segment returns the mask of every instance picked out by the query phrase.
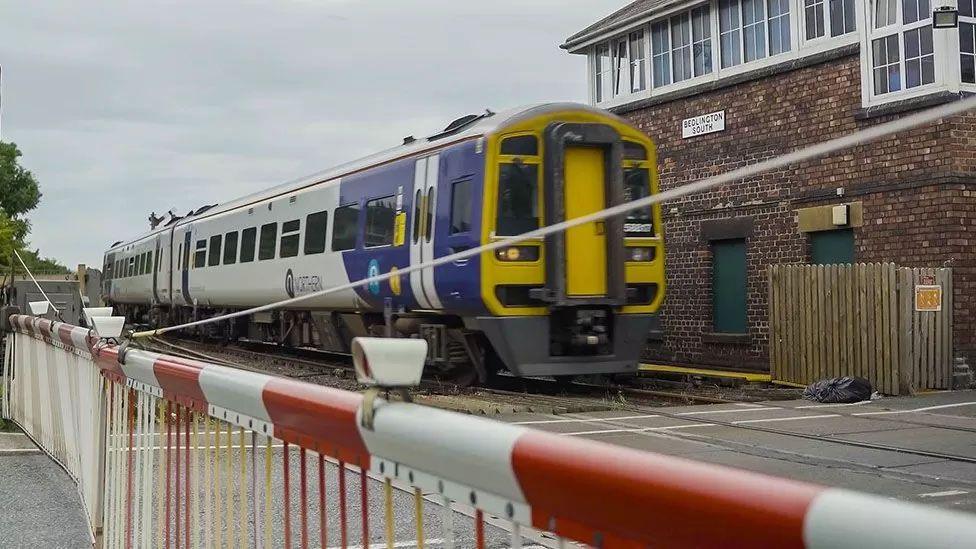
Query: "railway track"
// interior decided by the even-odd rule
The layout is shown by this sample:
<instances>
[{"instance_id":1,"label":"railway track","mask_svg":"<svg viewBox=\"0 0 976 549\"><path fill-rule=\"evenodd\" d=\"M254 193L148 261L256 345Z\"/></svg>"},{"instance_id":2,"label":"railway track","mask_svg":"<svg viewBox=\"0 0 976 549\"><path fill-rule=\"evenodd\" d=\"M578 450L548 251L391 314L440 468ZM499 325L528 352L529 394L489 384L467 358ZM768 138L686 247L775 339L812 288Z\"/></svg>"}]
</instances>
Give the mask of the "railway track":
<instances>
[{"instance_id":1,"label":"railway track","mask_svg":"<svg viewBox=\"0 0 976 549\"><path fill-rule=\"evenodd\" d=\"M601 385L589 383L561 383L541 378L518 378L500 375L492 387L464 388L425 378L418 390L419 394L449 395L462 398L490 394L493 398L512 399L531 409L535 403L540 412L575 413L606 410L636 412L647 412L651 406L654 414L677 420L818 441L839 445L892 452L963 463L976 463L976 458L961 455L866 442L824 437L752 424L748 425L711 418L705 419L664 411L659 408L668 404L713 403L732 403L736 401L677 392L649 390L612 384ZM307 349L285 349L276 345L246 341L228 346L182 340L178 343L155 337L150 339L157 351L261 373L272 373L298 379L328 377L344 388L355 390L360 388L352 375L351 357L345 354L323 352ZM704 440L726 446L731 444L719 438L705 435L669 432L668 436L693 440ZM879 416L872 419L929 426L934 424L908 419L893 419ZM601 425L613 425L625 428L640 427L625 422L601 419ZM966 432L976 432L975 428L937 425L942 429ZM258 368L231 357L265 365ZM752 445L758 449L777 452L776 448ZM336 370L347 372L348 378L335 376ZM269 363L284 365L278 368L268 367ZM834 410L834 414L855 417ZM853 461L837 460L843 462L860 465ZM314 360L308 356L320 357Z\"/></svg>"},{"instance_id":2,"label":"railway track","mask_svg":"<svg viewBox=\"0 0 976 549\"><path fill-rule=\"evenodd\" d=\"M566 383L544 378L518 378L507 375L496 375L490 387L463 387L435 379L425 378L418 389L419 394L476 397L489 395L516 410L537 411L554 411L558 413L620 409L630 404L640 404L644 406L659 406L671 404L723 403L732 401L680 392L654 391L617 384L599 384L579 382ZM353 390L360 389L354 378L351 356L347 354L300 348L286 348L278 345L244 340L227 345L184 339L174 341L170 338L152 337L149 341L150 350L257 372L275 374L293 378L311 380Z\"/></svg>"}]
</instances>

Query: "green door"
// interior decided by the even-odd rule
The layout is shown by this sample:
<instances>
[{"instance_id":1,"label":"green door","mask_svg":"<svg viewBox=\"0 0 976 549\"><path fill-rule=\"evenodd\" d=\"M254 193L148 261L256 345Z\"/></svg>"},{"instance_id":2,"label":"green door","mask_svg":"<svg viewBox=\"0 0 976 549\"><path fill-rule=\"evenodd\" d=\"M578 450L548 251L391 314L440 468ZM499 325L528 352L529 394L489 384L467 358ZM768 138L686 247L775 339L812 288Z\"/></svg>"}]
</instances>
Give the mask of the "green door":
<instances>
[{"instance_id":1,"label":"green door","mask_svg":"<svg viewBox=\"0 0 976 549\"><path fill-rule=\"evenodd\" d=\"M748 332L747 313L747 291L746 244L744 239L712 241L713 263L713 328L715 333L733 333L742 334Z\"/></svg>"},{"instance_id":2,"label":"green door","mask_svg":"<svg viewBox=\"0 0 976 549\"><path fill-rule=\"evenodd\" d=\"M820 231L811 233L811 264L849 264L854 262L854 237L852 229L838 229L836 230Z\"/></svg>"}]
</instances>

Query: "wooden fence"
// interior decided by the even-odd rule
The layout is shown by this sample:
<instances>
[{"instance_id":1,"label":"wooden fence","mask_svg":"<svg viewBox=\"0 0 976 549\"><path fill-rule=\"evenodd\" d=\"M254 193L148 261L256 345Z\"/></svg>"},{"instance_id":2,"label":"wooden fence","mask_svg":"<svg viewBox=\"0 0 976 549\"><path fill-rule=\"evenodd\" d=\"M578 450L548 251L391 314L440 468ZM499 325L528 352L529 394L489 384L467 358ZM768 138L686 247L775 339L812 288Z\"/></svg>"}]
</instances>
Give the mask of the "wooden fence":
<instances>
[{"instance_id":1,"label":"wooden fence","mask_svg":"<svg viewBox=\"0 0 976 549\"><path fill-rule=\"evenodd\" d=\"M772 379L805 385L820 379L849 375L868 378L878 392L889 394L910 394L919 389L948 389L951 385L952 361L952 276L949 268L900 268L891 263L842 265L774 265L769 268L770 367ZM940 307L941 311L917 310ZM916 307L916 291L921 301Z\"/></svg>"}]
</instances>

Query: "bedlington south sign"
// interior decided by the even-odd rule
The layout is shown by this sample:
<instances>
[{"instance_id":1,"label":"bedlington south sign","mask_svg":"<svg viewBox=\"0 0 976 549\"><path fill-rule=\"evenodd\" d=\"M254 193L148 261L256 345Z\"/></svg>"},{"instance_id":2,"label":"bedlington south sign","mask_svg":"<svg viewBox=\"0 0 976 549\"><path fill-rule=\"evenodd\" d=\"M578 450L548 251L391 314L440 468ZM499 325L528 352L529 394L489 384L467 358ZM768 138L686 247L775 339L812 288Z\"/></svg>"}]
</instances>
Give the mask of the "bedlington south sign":
<instances>
[{"instance_id":1,"label":"bedlington south sign","mask_svg":"<svg viewBox=\"0 0 976 549\"><path fill-rule=\"evenodd\" d=\"M725 111L723 110L685 119L682 122L682 138L688 138L721 131L725 130Z\"/></svg>"}]
</instances>

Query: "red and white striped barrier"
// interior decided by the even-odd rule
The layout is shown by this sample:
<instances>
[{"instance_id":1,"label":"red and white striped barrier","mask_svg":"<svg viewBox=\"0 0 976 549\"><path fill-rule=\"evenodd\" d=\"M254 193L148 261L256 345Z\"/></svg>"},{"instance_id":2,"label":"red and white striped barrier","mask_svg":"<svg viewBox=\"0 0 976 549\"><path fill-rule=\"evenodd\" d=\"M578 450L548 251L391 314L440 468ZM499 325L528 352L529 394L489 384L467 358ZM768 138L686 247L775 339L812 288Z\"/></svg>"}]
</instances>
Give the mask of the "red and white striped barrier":
<instances>
[{"instance_id":1,"label":"red and white striped barrier","mask_svg":"<svg viewBox=\"0 0 976 549\"><path fill-rule=\"evenodd\" d=\"M85 329L25 316L11 317L18 332L72 351L89 353L105 378L134 390L236 426L249 432L268 435L301 448L307 450L364 468L373 476L470 506L486 514L597 547L847 547L855 548L964 547L976 541L976 516L788 480L529 429L412 404L378 401L371 430L361 426L361 394L128 348L98 345ZM367 532L368 517L363 513L363 531ZM16 368L31 367L19 361Z\"/></svg>"}]
</instances>

